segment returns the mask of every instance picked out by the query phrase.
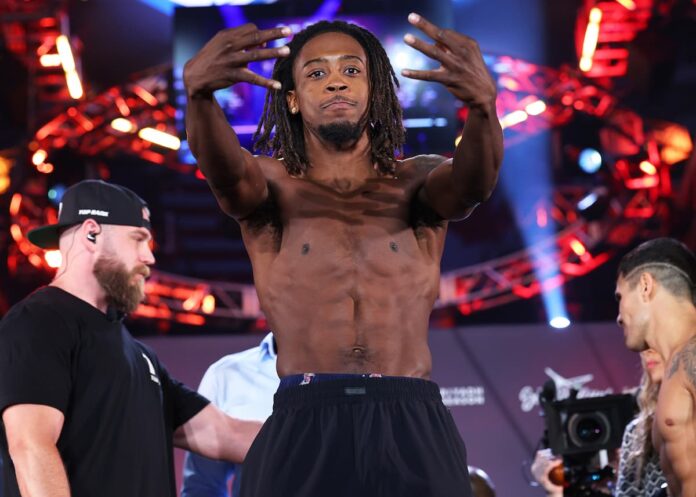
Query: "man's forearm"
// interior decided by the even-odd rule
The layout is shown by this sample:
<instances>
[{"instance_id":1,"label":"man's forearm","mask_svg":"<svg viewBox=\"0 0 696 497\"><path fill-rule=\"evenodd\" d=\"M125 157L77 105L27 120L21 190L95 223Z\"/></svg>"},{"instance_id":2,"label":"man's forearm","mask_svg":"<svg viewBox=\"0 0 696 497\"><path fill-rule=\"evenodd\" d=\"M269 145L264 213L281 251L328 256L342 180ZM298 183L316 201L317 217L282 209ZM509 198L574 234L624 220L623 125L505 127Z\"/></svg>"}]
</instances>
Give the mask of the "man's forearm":
<instances>
[{"instance_id":1,"label":"man's forearm","mask_svg":"<svg viewBox=\"0 0 696 497\"><path fill-rule=\"evenodd\" d=\"M174 432L174 445L209 458L217 460L224 460L236 463L242 462L250 446L261 427L262 422L240 420L229 416L213 405L208 405L196 415Z\"/></svg>"},{"instance_id":2,"label":"man's forearm","mask_svg":"<svg viewBox=\"0 0 696 497\"><path fill-rule=\"evenodd\" d=\"M220 447L220 459L230 461L243 462L250 447L261 428L262 423L257 421L246 421L228 417L227 421L228 429L224 432L227 439L227 443L222 443Z\"/></svg>"},{"instance_id":3,"label":"man's forearm","mask_svg":"<svg viewBox=\"0 0 696 497\"><path fill-rule=\"evenodd\" d=\"M70 497L70 491L67 477L61 457L56 447L39 446L37 447L28 447L12 450L11 455L20 491L22 497Z\"/></svg>"},{"instance_id":4,"label":"man's forearm","mask_svg":"<svg viewBox=\"0 0 696 497\"><path fill-rule=\"evenodd\" d=\"M495 100L489 103L470 107L460 142L455 151L452 163L452 186L461 190L460 197L470 199L474 202L482 202L490 196L496 184L503 155L503 141L502 130L496 114L495 105Z\"/></svg>"},{"instance_id":5,"label":"man's forearm","mask_svg":"<svg viewBox=\"0 0 696 497\"><path fill-rule=\"evenodd\" d=\"M242 179L245 173L245 156L238 139L234 131L229 124L214 96L188 97L186 117L186 128L190 149L197 159L199 167L211 186L215 188L229 187Z\"/></svg>"}]
</instances>

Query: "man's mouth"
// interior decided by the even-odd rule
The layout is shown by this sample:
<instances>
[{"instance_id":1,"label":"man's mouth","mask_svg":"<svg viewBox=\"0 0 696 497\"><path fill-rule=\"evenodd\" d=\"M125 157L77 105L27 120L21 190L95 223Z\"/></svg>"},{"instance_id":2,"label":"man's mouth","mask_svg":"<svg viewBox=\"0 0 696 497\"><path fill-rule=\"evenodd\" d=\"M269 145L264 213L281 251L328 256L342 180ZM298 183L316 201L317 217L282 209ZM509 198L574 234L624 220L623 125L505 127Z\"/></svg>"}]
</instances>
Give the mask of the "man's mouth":
<instances>
[{"instance_id":1,"label":"man's mouth","mask_svg":"<svg viewBox=\"0 0 696 497\"><path fill-rule=\"evenodd\" d=\"M150 275L150 271L148 267L143 267L143 268L136 270L134 275L137 276L141 276L144 280L148 279Z\"/></svg>"},{"instance_id":2,"label":"man's mouth","mask_svg":"<svg viewBox=\"0 0 696 497\"><path fill-rule=\"evenodd\" d=\"M358 104L356 101L339 96L337 96L332 98L321 104L321 109L334 108L347 108L354 107Z\"/></svg>"}]
</instances>

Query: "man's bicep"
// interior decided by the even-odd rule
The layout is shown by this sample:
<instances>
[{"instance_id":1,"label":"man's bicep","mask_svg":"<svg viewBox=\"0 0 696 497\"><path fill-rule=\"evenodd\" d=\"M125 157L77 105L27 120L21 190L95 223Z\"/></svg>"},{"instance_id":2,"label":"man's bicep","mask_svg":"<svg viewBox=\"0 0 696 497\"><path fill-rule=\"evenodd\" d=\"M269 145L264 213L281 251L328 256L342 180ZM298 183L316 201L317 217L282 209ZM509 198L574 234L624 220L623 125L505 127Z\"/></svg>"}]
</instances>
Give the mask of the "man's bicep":
<instances>
[{"instance_id":1,"label":"man's bicep","mask_svg":"<svg viewBox=\"0 0 696 497\"><path fill-rule=\"evenodd\" d=\"M63 324L59 316L40 308L26 309L5 318L0 335L0 412L9 406L29 404L50 406L59 411L65 412L68 406L73 382L72 375L75 340L75 334Z\"/></svg>"},{"instance_id":2,"label":"man's bicep","mask_svg":"<svg viewBox=\"0 0 696 497\"><path fill-rule=\"evenodd\" d=\"M56 445L64 424L64 414L59 410L51 406L35 404L18 404L7 407L2 414L2 420L4 425L9 448L11 453L15 449L36 445Z\"/></svg>"},{"instance_id":3,"label":"man's bicep","mask_svg":"<svg viewBox=\"0 0 696 497\"><path fill-rule=\"evenodd\" d=\"M243 149L244 164L242 176L223 183L214 181L209 177L208 182L216 198L221 209L228 215L236 219L244 218L258 208L268 197L268 180L265 169L261 164L265 158L253 156L249 151Z\"/></svg>"},{"instance_id":4,"label":"man's bicep","mask_svg":"<svg viewBox=\"0 0 696 497\"><path fill-rule=\"evenodd\" d=\"M219 427L219 419L221 412L218 408L211 404L209 404L203 408L175 429L173 436L174 446L201 454L205 454L205 448L209 446L211 442L215 442L216 434Z\"/></svg>"},{"instance_id":5,"label":"man's bicep","mask_svg":"<svg viewBox=\"0 0 696 497\"><path fill-rule=\"evenodd\" d=\"M430 168L418 193L418 200L435 211L442 218L448 220L457 220L466 218L478 204L466 198L463 198L458 189L453 188L453 177L452 172L453 166L451 158L439 157L437 164L432 164L439 156L430 156Z\"/></svg>"}]
</instances>

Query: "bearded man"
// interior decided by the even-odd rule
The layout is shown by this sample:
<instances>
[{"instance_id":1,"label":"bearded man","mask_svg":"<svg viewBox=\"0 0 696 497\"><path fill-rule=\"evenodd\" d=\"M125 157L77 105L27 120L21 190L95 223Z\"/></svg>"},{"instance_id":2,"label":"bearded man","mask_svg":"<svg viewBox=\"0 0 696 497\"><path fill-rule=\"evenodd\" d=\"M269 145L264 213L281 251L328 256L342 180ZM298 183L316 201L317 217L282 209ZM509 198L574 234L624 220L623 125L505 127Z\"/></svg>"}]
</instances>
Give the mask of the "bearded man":
<instances>
[{"instance_id":1,"label":"bearded man","mask_svg":"<svg viewBox=\"0 0 696 497\"><path fill-rule=\"evenodd\" d=\"M41 248L59 248L63 261L54 280L15 305L0 323L0 447L4 464L4 495L14 497L118 496L141 497L175 497L172 445L212 458L241 462L261 424L231 418L170 376L152 350L133 339L121 320L128 313L134 311L143 298L145 281L153 261L148 205L128 188L96 180L85 180L66 190L60 206L58 222L29 232L28 239Z\"/></svg>"}]
</instances>

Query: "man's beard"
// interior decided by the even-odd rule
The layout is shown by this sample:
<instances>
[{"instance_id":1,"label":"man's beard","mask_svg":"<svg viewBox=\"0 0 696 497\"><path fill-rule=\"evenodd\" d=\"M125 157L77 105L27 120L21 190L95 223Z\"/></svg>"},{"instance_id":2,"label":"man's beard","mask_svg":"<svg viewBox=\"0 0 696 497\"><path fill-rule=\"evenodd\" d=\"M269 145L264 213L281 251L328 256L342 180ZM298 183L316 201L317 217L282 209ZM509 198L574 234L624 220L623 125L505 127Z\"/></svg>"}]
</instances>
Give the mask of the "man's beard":
<instances>
[{"instance_id":1,"label":"man's beard","mask_svg":"<svg viewBox=\"0 0 696 497\"><path fill-rule=\"evenodd\" d=\"M149 269L143 265L137 266L130 271L127 270L124 263L119 261L112 257L100 256L96 262L93 269L93 273L100 285L106 293L107 303L118 311L125 313L133 312L144 299L144 292L143 288L136 280L135 276L140 274L145 277L149 276Z\"/></svg>"},{"instance_id":2,"label":"man's beard","mask_svg":"<svg viewBox=\"0 0 696 497\"><path fill-rule=\"evenodd\" d=\"M361 123L358 122L352 123L348 121L341 121L332 123L320 125L317 129L319 136L324 140L328 142L338 149L340 149L351 146L359 139L362 132L362 128Z\"/></svg>"}]
</instances>

